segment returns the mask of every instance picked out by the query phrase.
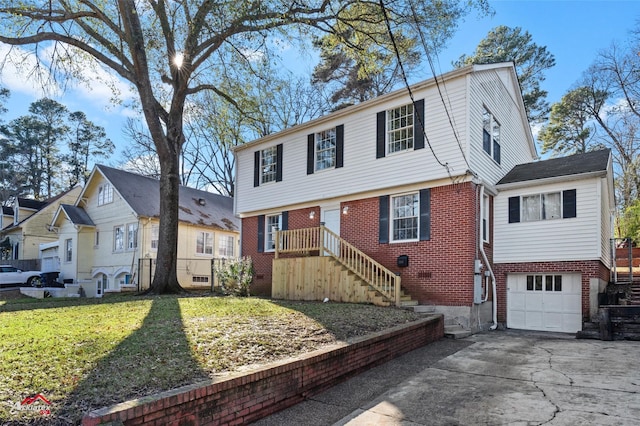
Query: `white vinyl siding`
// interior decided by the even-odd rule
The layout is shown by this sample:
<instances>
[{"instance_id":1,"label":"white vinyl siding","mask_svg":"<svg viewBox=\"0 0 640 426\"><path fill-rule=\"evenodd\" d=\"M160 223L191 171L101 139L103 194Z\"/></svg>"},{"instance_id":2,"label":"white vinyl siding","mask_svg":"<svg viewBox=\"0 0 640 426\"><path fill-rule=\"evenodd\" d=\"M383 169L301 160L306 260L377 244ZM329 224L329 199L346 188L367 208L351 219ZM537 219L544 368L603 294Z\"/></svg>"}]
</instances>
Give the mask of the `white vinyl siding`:
<instances>
[{"instance_id":1,"label":"white vinyl siding","mask_svg":"<svg viewBox=\"0 0 640 426\"><path fill-rule=\"evenodd\" d=\"M494 200L494 262L499 263L550 261L592 260L601 259L601 216L599 194L600 179L594 178L582 180L572 181L515 189L501 190ZM523 221L516 223L509 223L509 197L522 196L524 191L528 193L551 193L560 192L576 188L576 218L555 220Z\"/></svg>"},{"instance_id":2,"label":"white vinyl siding","mask_svg":"<svg viewBox=\"0 0 640 426\"><path fill-rule=\"evenodd\" d=\"M277 185L254 186L253 178L254 154L259 147L237 151L237 176L236 211L240 214L258 210L277 209L281 206L342 196L346 194L374 191L440 179L451 179L447 169L439 164L426 144L424 149L403 151L381 158L376 158L376 121L378 112L406 105L410 99L405 94L372 105L364 109L357 106L343 110L348 116L337 114L333 119L326 121L321 119L306 125L301 125L279 136L278 143L282 143L285 157L282 182ZM440 161L447 164L451 173L463 175L468 168L454 137L453 131L435 86L413 94L416 99L425 99L425 132ZM304 142L308 134L318 132L344 123L344 167L335 169L330 173L307 174L307 147ZM466 112L465 79L461 78L447 83L447 89L451 115L456 124L456 131L464 151L466 138ZM275 135L266 138L265 143L270 141Z\"/></svg>"}]
</instances>

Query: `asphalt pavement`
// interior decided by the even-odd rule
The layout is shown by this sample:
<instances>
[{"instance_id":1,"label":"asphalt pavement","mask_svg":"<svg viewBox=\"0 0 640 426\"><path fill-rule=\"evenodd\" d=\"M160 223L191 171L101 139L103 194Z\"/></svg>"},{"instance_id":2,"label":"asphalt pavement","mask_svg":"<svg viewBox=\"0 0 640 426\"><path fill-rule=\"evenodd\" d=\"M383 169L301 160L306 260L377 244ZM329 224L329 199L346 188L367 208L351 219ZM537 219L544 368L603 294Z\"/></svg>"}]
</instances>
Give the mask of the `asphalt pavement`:
<instances>
[{"instance_id":1,"label":"asphalt pavement","mask_svg":"<svg viewBox=\"0 0 640 426\"><path fill-rule=\"evenodd\" d=\"M350 379L297 405L256 422L258 426L391 425L640 425L640 342L618 341L579 340L568 334L500 330L477 334L460 340L444 339L416 350Z\"/></svg>"}]
</instances>

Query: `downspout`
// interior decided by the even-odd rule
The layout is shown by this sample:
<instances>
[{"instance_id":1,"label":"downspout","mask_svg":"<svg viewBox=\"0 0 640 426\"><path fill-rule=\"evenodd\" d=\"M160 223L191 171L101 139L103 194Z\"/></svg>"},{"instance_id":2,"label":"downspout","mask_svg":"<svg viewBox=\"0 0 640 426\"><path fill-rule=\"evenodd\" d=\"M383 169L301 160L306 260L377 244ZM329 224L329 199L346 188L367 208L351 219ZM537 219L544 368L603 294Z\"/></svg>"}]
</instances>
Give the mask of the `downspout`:
<instances>
[{"instance_id":1,"label":"downspout","mask_svg":"<svg viewBox=\"0 0 640 426\"><path fill-rule=\"evenodd\" d=\"M491 276L492 292L492 316L493 324L490 328L490 330L496 330L498 326L497 319L497 298L496 281L495 276L483 247L482 226L482 217L484 217L484 185L480 184L480 193L479 197L480 213L480 217L478 231L478 247L484 261L485 265Z\"/></svg>"}]
</instances>

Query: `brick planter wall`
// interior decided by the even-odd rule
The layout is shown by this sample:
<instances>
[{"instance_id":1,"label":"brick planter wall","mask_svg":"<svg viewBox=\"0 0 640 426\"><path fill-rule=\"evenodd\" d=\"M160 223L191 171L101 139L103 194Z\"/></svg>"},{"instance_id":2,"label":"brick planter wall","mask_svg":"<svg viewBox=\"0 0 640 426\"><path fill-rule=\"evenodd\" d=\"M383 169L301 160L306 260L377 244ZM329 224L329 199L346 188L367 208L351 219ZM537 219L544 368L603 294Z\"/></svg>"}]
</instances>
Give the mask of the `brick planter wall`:
<instances>
[{"instance_id":1,"label":"brick planter wall","mask_svg":"<svg viewBox=\"0 0 640 426\"><path fill-rule=\"evenodd\" d=\"M82 424L88 426L111 422L127 425L200 425L245 424L254 421L302 401L306 398L319 393L361 372L439 339L445 334L443 316L436 315L361 338L349 344L342 344L269 365L247 373L233 375L198 384L186 386L177 389L93 411L83 418Z\"/></svg>"}]
</instances>

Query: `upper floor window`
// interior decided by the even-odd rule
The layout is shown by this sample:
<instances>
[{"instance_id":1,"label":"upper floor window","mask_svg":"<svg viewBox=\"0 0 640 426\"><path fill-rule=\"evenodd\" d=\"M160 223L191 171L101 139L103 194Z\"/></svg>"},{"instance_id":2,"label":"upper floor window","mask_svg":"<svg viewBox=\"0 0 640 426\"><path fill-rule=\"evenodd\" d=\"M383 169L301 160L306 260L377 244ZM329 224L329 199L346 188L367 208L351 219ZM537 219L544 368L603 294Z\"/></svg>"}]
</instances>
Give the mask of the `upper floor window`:
<instances>
[{"instance_id":1,"label":"upper floor window","mask_svg":"<svg viewBox=\"0 0 640 426\"><path fill-rule=\"evenodd\" d=\"M219 237L219 251L218 255L224 257L234 257L234 246L235 240L233 236L223 235Z\"/></svg>"},{"instance_id":2,"label":"upper floor window","mask_svg":"<svg viewBox=\"0 0 640 426\"><path fill-rule=\"evenodd\" d=\"M196 242L196 254L205 254L209 255L213 254L213 234L209 232L198 232Z\"/></svg>"},{"instance_id":3,"label":"upper floor window","mask_svg":"<svg viewBox=\"0 0 640 426\"><path fill-rule=\"evenodd\" d=\"M108 183L103 183L105 184L100 185L98 189L98 206L113 202L113 190L112 186Z\"/></svg>"},{"instance_id":4,"label":"upper floor window","mask_svg":"<svg viewBox=\"0 0 640 426\"><path fill-rule=\"evenodd\" d=\"M413 137L414 128L413 103L396 108L387 111L387 139L388 153L392 153L411 149L413 148L414 136Z\"/></svg>"},{"instance_id":5,"label":"upper floor window","mask_svg":"<svg viewBox=\"0 0 640 426\"><path fill-rule=\"evenodd\" d=\"M315 170L322 170L335 167L336 153L336 129L332 127L332 129L319 132L315 134Z\"/></svg>"},{"instance_id":6,"label":"upper floor window","mask_svg":"<svg viewBox=\"0 0 640 426\"><path fill-rule=\"evenodd\" d=\"M137 248L138 225L137 223L132 223L127 225L127 249L131 250Z\"/></svg>"},{"instance_id":7,"label":"upper floor window","mask_svg":"<svg viewBox=\"0 0 640 426\"><path fill-rule=\"evenodd\" d=\"M254 187L271 182L278 182L282 180L283 144L278 144L278 145L263 149L255 152L254 163Z\"/></svg>"},{"instance_id":8,"label":"upper floor window","mask_svg":"<svg viewBox=\"0 0 640 426\"><path fill-rule=\"evenodd\" d=\"M509 197L509 223L528 222L566 218L575 218L577 213L576 208L576 189L567 190L547 193L533 194L522 196Z\"/></svg>"},{"instance_id":9,"label":"upper floor window","mask_svg":"<svg viewBox=\"0 0 640 426\"><path fill-rule=\"evenodd\" d=\"M419 220L420 211L419 208L419 197L418 193L410 194L391 197L391 233L393 241L418 240Z\"/></svg>"},{"instance_id":10,"label":"upper floor window","mask_svg":"<svg viewBox=\"0 0 640 426\"><path fill-rule=\"evenodd\" d=\"M125 231L124 226L120 225L114 227L114 251L120 251L124 250Z\"/></svg>"},{"instance_id":11,"label":"upper floor window","mask_svg":"<svg viewBox=\"0 0 640 426\"><path fill-rule=\"evenodd\" d=\"M499 164L501 163L500 142L500 125L497 119L489 111L486 107L483 110L483 150L495 160Z\"/></svg>"}]
</instances>

